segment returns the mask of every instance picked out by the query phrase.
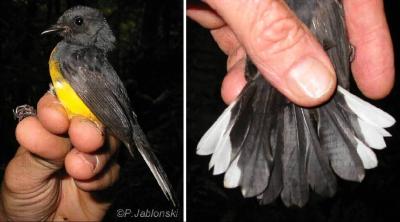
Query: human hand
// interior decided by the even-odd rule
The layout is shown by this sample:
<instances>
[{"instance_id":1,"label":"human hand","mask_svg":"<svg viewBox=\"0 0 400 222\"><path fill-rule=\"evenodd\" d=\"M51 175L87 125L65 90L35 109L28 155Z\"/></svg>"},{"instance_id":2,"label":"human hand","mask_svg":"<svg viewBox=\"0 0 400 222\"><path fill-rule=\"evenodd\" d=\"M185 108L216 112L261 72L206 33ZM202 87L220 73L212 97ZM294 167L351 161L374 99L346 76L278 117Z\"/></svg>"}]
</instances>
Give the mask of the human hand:
<instances>
[{"instance_id":1,"label":"human hand","mask_svg":"<svg viewBox=\"0 0 400 222\"><path fill-rule=\"evenodd\" d=\"M4 215L0 215L0 219L10 219L17 221L26 220L30 221L53 220L88 221L99 221L105 214L110 204L109 200L103 201L96 191L104 190L117 181L119 173L119 166L115 161L115 154L119 143L115 139L105 140L103 130L90 121L77 116L69 120L64 109L55 96L48 93L42 97L37 106L38 115L24 118L16 127L16 137L20 146L15 156L10 162L6 168L1 189L0 201Z\"/></svg>"},{"instance_id":2,"label":"human hand","mask_svg":"<svg viewBox=\"0 0 400 222\"><path fill-rule=\"evenodd\" d=\"M321 46L308 30L282 0L243 1L203 0L207 5L188 6L187 15L204 27L210 29L213 37L224 53L228 55L227 68L228 72L222 84L221 93L225 102L230 103L236 98L246 83L244 76L245 57L247 53L266 79L288 98L295 103L302 106L316 106L329 99L336 88L336 79L334 71L328 57ZM394 79L394 60L392 43L384 12L383 0L343 0L346 22L350 41L356 48L354 61L351 66L356 83L364 95L372 99L377 99L385 97L393 87Z\"/></svg>"}]
</instances>

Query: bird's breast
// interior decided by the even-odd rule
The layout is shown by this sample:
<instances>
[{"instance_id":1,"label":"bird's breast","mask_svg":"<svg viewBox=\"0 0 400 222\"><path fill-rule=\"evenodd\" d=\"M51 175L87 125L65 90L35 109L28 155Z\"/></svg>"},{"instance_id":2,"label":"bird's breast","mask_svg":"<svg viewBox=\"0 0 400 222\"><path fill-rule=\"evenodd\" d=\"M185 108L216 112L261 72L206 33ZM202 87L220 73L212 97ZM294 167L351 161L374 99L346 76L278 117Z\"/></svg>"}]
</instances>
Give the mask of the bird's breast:
<instances>
[{"instance_id":1,"label":"bird's breast","mask_svg":"<svg viewBox=\"0 0 400 222\"><path fill-rule=\"evenodd\" d=\"M52 82L53 87L58 99L64 107L70 119L74 116L82 116L91 120L97 123L101 123L98 119L91 111L77 94L70 84L64 77L61 70L60 66L60 62L52 55L56 52L56 47L53 51L49 61L49 70Z\"/></svg>"}]
</instances>

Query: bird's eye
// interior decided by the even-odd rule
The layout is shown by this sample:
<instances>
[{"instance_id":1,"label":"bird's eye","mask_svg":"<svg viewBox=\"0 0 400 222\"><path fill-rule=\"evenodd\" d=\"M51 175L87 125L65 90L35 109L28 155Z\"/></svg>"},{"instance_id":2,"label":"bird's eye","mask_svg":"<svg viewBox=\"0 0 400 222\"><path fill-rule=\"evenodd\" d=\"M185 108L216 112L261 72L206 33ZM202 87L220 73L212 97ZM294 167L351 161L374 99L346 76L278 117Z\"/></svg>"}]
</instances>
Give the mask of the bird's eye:
<instances>
[{"instance_id":1,"label":"bird's eye","mask_svg":"<svg viewBox=\"0 0 400 222\"><path fill-rule=\"evenodd\" d=\"M74 23L79 26L81 26L83 23L83 18L79 16L76 16L74 19Z\"/></svg>"}]
</instances>

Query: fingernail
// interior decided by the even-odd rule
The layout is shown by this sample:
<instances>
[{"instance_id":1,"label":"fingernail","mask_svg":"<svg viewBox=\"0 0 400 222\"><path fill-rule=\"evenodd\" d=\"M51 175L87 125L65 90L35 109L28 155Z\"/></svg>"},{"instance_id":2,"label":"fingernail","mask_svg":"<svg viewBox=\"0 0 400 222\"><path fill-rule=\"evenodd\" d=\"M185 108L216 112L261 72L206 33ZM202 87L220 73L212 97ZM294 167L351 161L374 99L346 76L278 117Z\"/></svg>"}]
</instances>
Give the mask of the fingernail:
<instances>
[{"instance_id":1,"label":"fingernail","mask_svg":"<svg viewBox=\"0 0 400 222\"><path fill-rule=\"evenodd\" d=\"M93 172L95 170L98 164L98 157L95 155L91 155L83 153L80 152L79 155L83 161L90 165L90 166Z\"/></svg>"},{"instance_id":2,"label":"fingernail","mask_svg":"<svg viewBox=\"0 0 400 222\"><path fill-rule=\"evenodd\" d=\"M66 113L66 111L62 103L57 100L58 101L53 101L50 105L50 106L52 109L56 109L57 111Z\"/></svg>"},{"instance_id":3,"label":"fingernail","mask_svg":"<svg viewBox=\"0 0 400 222\"><path fill-rule=\"evenodd\" d=\"M290 69L288 77L288 86L291 91L294 95L304 95L310 98L318 99L325 95L330 89L335 80L335 76L333 72L319 61L313 58L306 58L297 63Z\"/></svg>"},{"instance_id":4,"label":"fingernail","mask_svg":"<svg viewBox=\"0 0 400 222\"><path fill-rule=\"evenodd\" d=\"M99 134L103 136L104 135L103 128L100 124L97 124L94 122L84 118L82 118L81 117L80 122L85 124L91 127L92 127L96 128L99 133Z\"/></svg>"}]
</instances>

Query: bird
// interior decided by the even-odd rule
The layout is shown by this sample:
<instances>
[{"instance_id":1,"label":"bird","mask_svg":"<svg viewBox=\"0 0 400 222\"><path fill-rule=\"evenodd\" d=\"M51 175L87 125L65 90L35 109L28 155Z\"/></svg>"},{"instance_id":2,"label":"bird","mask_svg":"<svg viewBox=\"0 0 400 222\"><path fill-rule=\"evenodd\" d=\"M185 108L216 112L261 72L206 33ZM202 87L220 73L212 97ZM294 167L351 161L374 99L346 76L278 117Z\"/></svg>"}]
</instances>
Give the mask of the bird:
<instances>
[{"instance_id":1,"label":"bird","mask_svg":"<svg viewBox=\"0 0 400 222\"><path fill-rule=\"evenodd\" d=\"M49 69L51 80L51 88L66 111L69 118L76 116L82 116L96 123L105 126L106 132L116 136L126 147L133 158L135 148L139 151L167 199L175 206L177 202L170 182L158 159L152 151L150 144L140 126L131 105L126 88L107 58L108 53L114 48L115 38L111 29L103 15L99 10L86 6L76 6L65 11L59 18L56 23L40 34L58 33L62 38L51 52L49 63Z\"/></svg>"},{"instance_id":2,"label":"bird","mask_svg":"<svg viewBox=\"0 0 400 222\"><path fill-rule=\"evenodd\" d=\"M350 64L354 56L354 48L349 41L345 24L343 6L339 0L284 0L288 6L309 29L327 53L336 71L338 84L335 93L326 103L314 108L301 107L291 102L268 82L248 57L246 62L245 75L247 82L240 94L223 112L198 142L196 153L203 156L212 155L208 166L214 176L223 174L223 184L225 188L239 188L244 198L255 197L261 205L269 204L280 198L286 207L302 207L307 204L311 192L326 198L334 196L338 187L338 178L349 181L362 182L365 176L365 170L377 167L378 161L373 149L381 150L387 146L383 137L391 137L390 133L385 129L396 123L392 116L349 92L350 82Z\"/></svg>"}]
</instances>

